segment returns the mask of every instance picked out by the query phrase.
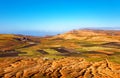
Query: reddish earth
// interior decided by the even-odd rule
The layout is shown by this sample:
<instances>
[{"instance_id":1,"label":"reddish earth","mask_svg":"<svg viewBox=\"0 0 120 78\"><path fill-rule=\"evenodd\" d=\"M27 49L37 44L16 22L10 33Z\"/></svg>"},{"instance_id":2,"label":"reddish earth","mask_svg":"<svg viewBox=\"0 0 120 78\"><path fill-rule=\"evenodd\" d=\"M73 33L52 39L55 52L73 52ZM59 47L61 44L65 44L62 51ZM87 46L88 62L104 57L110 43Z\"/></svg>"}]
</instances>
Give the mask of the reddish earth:
<instances>
[{"instance_id":1,"label":"reddish earth","mask_svg":"<svg viewBox=\"0 0 120 78\"><path fill-rule=\"evenodd\" d=\"M76 52L78 56L81 52L82 55L82 42L80 45L79 40L84 41L83 43L83 47L85 47L97 46L101 48L100 46L102 46L103 50L99 49L94 51L95 50L90 50L85 52L83 51L84 55L86 53L95 54L86 58L90 59L94 56L95 58L96 56L98 57L96 54L104 54L108 56L108 57L111 56L111 59L119 61L119 56L120 52L119 48L120 44L120 31L116 31L92 30L73 30L75 31L70 31L70 32L51 37L51 36L44 37L42 38L29 36L17 35L0 35L0 56L5 58L0 58L0 78L120 78L120 64L113 63L108 61L109 60L98 61L100 62L89 62L85 60L86 59L80 57L76 57L76 53L75 55ZM42 57L44 55L51 54L43 50L47 48L53 49L64 55L67 58L55 59L47 58L47 55L46 57ZM35 56L34 55L31 57L28 56L24 57L8 57L11 56L18 56L19 52L19 48L22 53L26 53L29 51L33 50L35 53L36 51L35 55L37 55L36 53L38 52L42 55L41 57ZM87 41L88 42L96 42L96 45L95 45L88 43L84 43ZM106 43L97 44L97 42L104 42ZM80 52L79 52L76 51L76 49L80 49ZM68 57L66 56L70 56L71 55L75 57ZM105 48L111 48L107 50ZM57 44L57 49L56 47Z\"/></svg>"},{"instance_id":2,"label":"reddish earth","mask_svg":"<svg viewBox=\"0 0 120 78\"><path fill-rule=\"evenodd\" d=\"M107 60L102 61L98 62L88 62L82 58L69 57L65 58L57 59L42 58L36 57L37 58L29 57L14 57L16 58L12 58L0 59L0 78L120 78L120 65L110 62Z\"/></svg>"}]
</instances>

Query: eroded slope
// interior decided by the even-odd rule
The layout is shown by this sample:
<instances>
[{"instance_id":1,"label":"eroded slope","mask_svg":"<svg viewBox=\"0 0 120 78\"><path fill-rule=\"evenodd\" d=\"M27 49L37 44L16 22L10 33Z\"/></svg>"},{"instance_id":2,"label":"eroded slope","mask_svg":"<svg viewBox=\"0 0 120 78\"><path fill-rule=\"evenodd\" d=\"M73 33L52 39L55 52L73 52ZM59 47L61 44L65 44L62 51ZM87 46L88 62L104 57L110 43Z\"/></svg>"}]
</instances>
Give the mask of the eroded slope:
<instances>
[{"instance_id":1,"label":"eroded slope","mask_svg":"<svg viewBox=\"0 0 120 78\"><path fill-rule=\"evenodd\" d=\"M38 57L34 58L30 57L17 57L15 58L11 58L1 59L0 64L0 77L3 78L120 78L120 66L119 64L115 64L106 60L98 62L88 62L82 58L78 58L72 57L57 59L53 59Z\"/></svg>"}]
</instances>

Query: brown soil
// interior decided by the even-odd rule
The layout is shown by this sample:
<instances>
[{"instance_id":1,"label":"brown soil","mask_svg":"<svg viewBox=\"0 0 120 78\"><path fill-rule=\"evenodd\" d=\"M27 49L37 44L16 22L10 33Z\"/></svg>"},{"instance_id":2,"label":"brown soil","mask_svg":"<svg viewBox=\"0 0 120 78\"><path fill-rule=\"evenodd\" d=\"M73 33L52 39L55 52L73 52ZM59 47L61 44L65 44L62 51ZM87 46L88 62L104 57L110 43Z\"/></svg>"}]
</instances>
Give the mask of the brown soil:
<instances>
[{"instance_id":1,"label":"brown soil","mask_svg":"<svg viewBox=\"0 0 120 78\"><path fill-rule=\"evenodd\" d=\"M120 42L110 42L108 43L103 44L100 46L107 47L114 48L118 48L119 50Z\"/></svg>"},{"instance_id":2,"label":"brown soil","mask_svg":"<svg viewBox=\"0 0 120 78\"><path fill-rule=\"evenodd\" d=\"M53 49L61 53L75 53L78 52L73 49L70 49L63 47L54 47L50 49Z\"/></svg>"},{"instance_id":3,"label":"brown soil","mask_svg":"<svg viewBox=\"0 0 120 78\"><path fill-rule=\"evenodd\" d=\"M100 50L98 51L87 51L82 53L85 54L102 54L111 55L116 54L114 52L104 51Z\"/></svg>"},{"instance_id":4,"label":"brown soil","mask_svg":"<svg viewBox=\"0 0 120 78\"><path fill-rule=\"evenodd\" d=\"M41 58L35 57L37 58L25 57L18 57L14 58L5 58L1 60L0 61L0 78L120 78L120 65L110 62L107 60L91 63L93 62L88 62L82 58L69 57L60 59L52 60L54 59L47 59Z\"/></svg>"},{"instance_id":5,"label":"brown soil","mask_svg":"<svg viewBox=\"0 0 120 78\"><path fill-rule=\"evenodd\" d=\"M8 51L0 52L0 57L15 57L19 55L20 54L26 54L26 52L21 52L13 50L9 51L11 50Z\"/></svg>"}]
</instances>

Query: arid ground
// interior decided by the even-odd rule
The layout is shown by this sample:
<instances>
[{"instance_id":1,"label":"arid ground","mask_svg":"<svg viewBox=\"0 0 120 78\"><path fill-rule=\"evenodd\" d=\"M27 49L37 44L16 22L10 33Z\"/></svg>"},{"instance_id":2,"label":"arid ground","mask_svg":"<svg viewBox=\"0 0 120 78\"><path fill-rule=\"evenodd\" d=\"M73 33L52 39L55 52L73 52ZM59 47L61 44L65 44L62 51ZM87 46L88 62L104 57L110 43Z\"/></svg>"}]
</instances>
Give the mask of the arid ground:
<instances>
[{"instance_id":1,"label":"arid ground","mask_svg":"<svg viewBox=\"0 0 120 78\"><path fill-rule=\"evenodd\" d=\"M22 35L8 34L0 34L0 78L120 78L120 31L116 30L95 30L86 29L82 30L75 30L54 36L47 36L43 37L29 36Z\"/></svg>"}]
</instances>

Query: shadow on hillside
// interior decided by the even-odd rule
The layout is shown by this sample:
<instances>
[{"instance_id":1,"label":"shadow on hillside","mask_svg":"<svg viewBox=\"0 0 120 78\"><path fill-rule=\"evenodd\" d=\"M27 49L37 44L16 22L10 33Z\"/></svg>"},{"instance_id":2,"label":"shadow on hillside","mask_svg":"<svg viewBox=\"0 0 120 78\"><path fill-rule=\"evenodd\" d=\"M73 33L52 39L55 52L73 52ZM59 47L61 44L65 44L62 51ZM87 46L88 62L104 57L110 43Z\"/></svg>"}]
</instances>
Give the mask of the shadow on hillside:
<instances>
[{"instance_id":1,"label":"shadow on hillside","mask_svg":"<svg viewBox=\"0 0 120 78\"><path fill-rule=\"evenodd\" d=\"M25 52L21 52L13 50L9 50L11 51L0 52L0 57L15 57L20 55L18 54L28 54Z\"/></svg>"},{"instance_id":2,"label":"shadow on hillside","mask_svg":"<svg viewBox=\"0 0 120 78\"><path fill-rule=\"evenodd\" d=\"M120 49L120 43L118 42L111 42L103 44L100 46L111 48L116 48Z\"/></svg>"}]
</instances>

